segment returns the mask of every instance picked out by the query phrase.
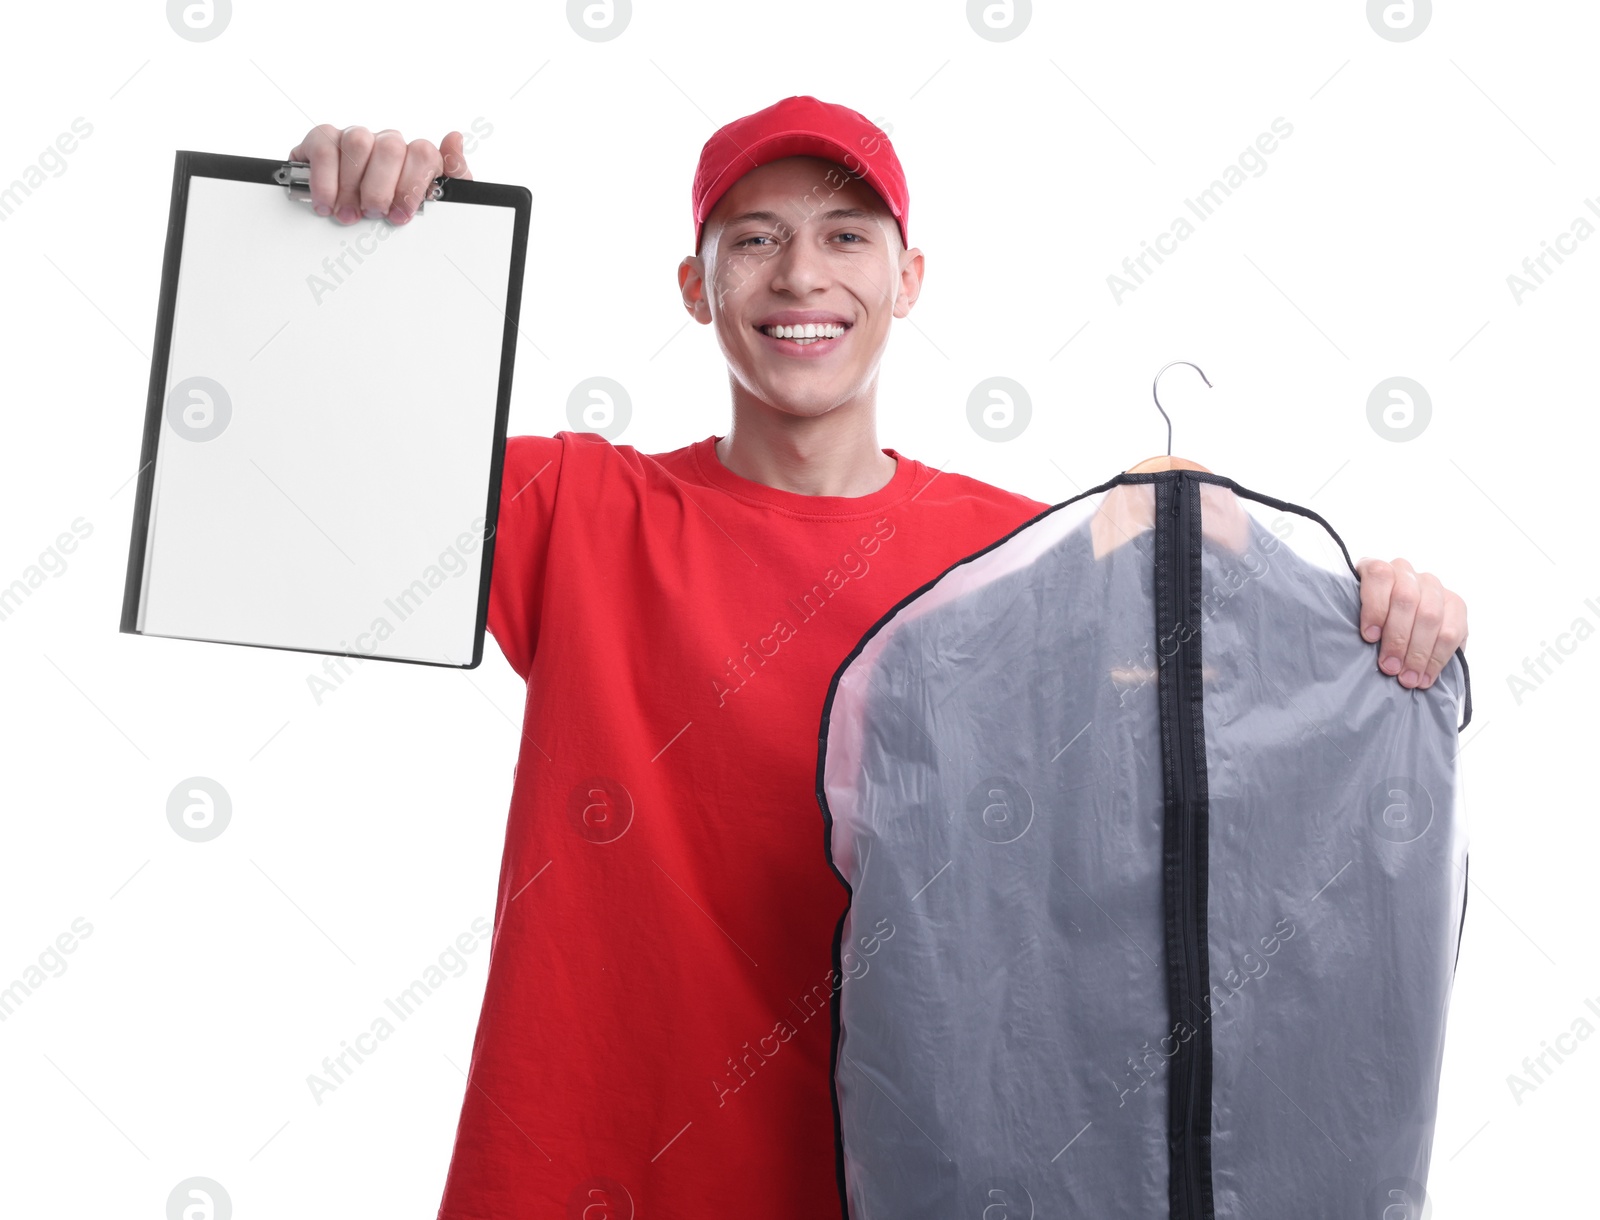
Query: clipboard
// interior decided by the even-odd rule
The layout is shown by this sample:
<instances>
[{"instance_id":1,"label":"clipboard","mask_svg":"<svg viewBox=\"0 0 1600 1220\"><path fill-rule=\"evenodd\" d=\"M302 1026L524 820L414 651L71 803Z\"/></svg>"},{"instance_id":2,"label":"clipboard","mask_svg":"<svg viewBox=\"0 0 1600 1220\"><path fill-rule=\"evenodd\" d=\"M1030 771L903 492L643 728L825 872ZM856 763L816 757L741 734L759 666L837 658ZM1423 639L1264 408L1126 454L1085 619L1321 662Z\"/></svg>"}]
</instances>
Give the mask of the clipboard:
<instances>
[{"instance_id":1,"label":"clipboard","mask_svg":"<svg viewBox=\"0 0 1600 1220\"><path fill-rule=\"evenodd\" d=\"M392 227L385 218L342 225L308 207L308 166L281 160L177 151L121 620L122 633L474 669L482 657L531 204L525 187L442 177L408 224Z\"/></svg>"}]
</instances>

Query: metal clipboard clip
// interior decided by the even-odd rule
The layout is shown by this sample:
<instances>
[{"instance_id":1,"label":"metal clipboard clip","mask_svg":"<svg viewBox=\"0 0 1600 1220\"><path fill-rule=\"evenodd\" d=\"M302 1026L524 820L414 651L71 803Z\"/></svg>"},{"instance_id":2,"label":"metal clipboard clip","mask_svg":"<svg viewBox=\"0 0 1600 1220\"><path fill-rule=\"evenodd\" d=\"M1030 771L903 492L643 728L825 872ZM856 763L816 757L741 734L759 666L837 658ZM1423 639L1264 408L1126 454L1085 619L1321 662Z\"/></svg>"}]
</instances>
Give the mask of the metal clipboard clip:
<instances>
[{"instance_id":1,"label":"metal clipboard clip","mask_svg":"<svg viewBox=\"0 0 1600 1220\"><path fill-rule=\"evenodd\" d=\"M272 176L275 182L285 187L288 198L310 203L310 164L305 162L287 162L275 169ZM417 205L415 212L421 214L425 201L443 198L445 178L436 178L432 182L423 202Z\"/></svg>"}]
</instances>

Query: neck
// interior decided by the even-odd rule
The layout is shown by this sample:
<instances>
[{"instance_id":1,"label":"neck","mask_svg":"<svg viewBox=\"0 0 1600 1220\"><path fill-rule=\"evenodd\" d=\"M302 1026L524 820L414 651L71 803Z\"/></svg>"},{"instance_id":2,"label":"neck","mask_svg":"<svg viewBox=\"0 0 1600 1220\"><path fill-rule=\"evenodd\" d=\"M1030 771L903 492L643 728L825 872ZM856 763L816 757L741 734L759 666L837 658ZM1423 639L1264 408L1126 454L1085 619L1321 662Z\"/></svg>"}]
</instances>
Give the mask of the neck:
<instances>
[{"instance_id":1,"label":"neck","mask_svg":"<svg viewBox=\"0 0 1600 1220\"><path fill-rule=\"evenodd\" d=\"M892 479L898 463L879 448L875 428L875 399L869 396L844 404L816 417L788 415L748 396L743 387L735 385L733 425L716 446L717 458L733 473L774 488L806 495L856 497L878 491Z\"/></svg>"}]
</instances>

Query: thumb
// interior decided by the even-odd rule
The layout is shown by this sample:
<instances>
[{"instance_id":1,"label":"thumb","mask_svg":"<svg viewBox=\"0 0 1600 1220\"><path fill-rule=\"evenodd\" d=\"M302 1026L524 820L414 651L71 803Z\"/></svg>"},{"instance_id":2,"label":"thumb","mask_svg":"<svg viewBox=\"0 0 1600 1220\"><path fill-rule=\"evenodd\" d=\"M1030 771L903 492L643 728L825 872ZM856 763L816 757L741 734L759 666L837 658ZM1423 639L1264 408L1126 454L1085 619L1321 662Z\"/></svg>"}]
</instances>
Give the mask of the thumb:
<instances>
[{"instance_id":1,"label":"thumb","mask_svg":"<svg viewBox=\"0 0 1600 1220\"><path fill-rule=\"evenodd\" d=\"M464 137L460 131L450 131L439 145L443 164L445 177L472 180L473 176L466 163L464 151Z\"/></svg>"}]
</instances>

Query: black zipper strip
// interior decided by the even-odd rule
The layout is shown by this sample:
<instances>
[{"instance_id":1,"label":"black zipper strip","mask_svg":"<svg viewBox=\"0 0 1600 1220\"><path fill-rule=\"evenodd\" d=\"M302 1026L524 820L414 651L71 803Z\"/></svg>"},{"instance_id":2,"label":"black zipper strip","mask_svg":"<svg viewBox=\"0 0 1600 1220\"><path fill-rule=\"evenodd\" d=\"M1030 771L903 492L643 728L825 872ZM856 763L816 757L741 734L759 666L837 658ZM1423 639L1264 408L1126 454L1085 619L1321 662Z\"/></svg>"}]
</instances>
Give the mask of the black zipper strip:
<instances>
[{"instance_id":1,"label":"black zipper strip","mask_svg":"<svg viewBox=\"0 0 1600 1220\"><path fill-rule=\"evenodd\" d=\"M1179 471L1174 478L1155 481L1155 595L1158 650L1158 698L1164 774L1163 879L1170 1030L1178 1052L1170 1059L1168 1148L1170 1220L1214 1220L1211 1155L1212 1046L1209 1019L1209 970L1207 946L1207 882L1208 806L1201 670L1201 520L1198 483Z\"/></svg>"}]
</instances>

